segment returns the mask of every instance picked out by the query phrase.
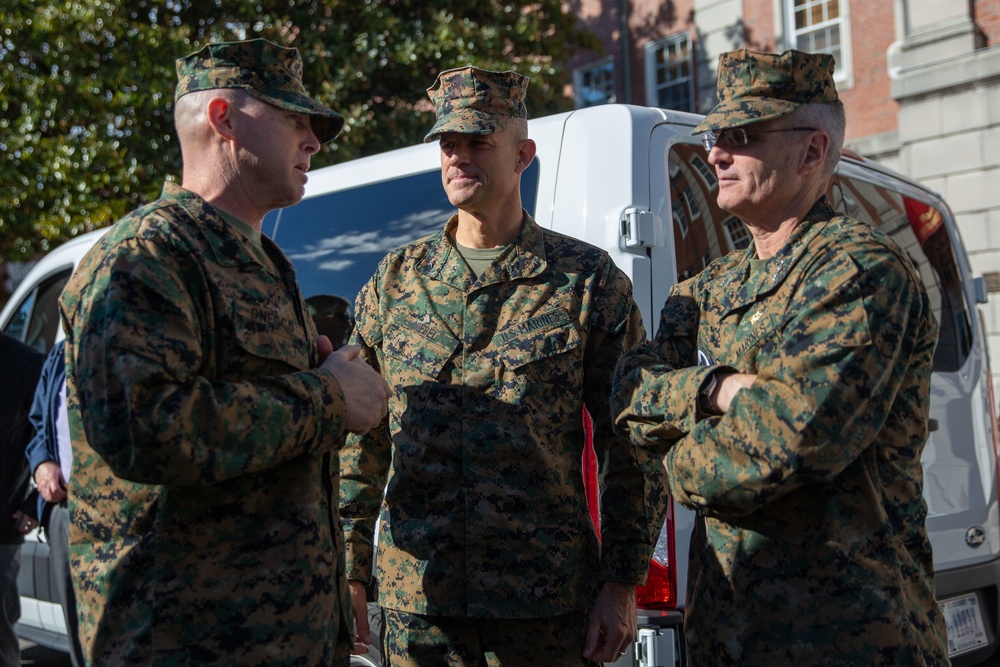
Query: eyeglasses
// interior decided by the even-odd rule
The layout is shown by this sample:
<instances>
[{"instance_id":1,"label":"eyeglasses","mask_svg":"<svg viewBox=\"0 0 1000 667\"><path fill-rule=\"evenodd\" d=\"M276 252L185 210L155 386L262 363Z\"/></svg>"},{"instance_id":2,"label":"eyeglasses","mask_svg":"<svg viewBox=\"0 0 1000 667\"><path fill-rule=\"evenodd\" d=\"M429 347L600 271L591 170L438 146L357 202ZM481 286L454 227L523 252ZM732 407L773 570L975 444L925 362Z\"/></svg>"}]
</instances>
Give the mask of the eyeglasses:
<instances>
[{"instance_id":1,"label":"eyeglasses","mask_svg":"<svg viewBox=\"0 0 1000 667\"><path fill-rule=\"evenodd\" d=\"M749 143L751 136L764 133L794 131L816 131L816 128L804 127L796 127L760 130L748 131L740 127L719 130L711 129L702 134L702 142L705 149L710 152L719 141L727 148L737 148L745 146Z\"/></svg>"}]
</instances>

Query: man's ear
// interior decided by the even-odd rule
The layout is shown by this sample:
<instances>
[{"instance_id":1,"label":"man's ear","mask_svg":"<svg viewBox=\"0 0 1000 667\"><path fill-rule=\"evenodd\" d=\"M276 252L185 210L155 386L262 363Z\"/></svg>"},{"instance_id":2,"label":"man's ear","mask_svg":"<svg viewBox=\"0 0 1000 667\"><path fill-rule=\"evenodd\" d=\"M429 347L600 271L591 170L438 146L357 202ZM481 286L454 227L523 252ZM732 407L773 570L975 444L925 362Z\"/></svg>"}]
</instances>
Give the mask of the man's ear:
<instances>
[{"instance_id":1,"label":"man's ear","mask_svg":"<svg viewBox=\"0 0 1000 667\"><path fill-rule=\"evenodd\" d=\"M830 147L830 138L825 132L815 131L810 136L809 141L802 159L801 167L802 173L808 173L815 170L822 170L828 152Z\"/></svg>"},{"instance_id":2,"label":"man's ear","mask_svg":"<svg viewBox=\"0 0 1000 667\"><path fill-rule=\"evenodd\" d=\"M233 115L233 107L223 98L215 97L210 100L207 106L207 114L210 127L219 135L227 140L233 140L235 137L235 127Z\"/></svg>"},{"instance_id":3,"label":"man's ear","mask_svg":"<svg viewBox=\"0 0 1000 667\"><path fill-rule=\"evenodd\" d=\"M519 142L517 152L516 173L520 174L530 165L536 153L537 147L535 143L532 139L526 139Z\"/></svg>"}]
</instances>

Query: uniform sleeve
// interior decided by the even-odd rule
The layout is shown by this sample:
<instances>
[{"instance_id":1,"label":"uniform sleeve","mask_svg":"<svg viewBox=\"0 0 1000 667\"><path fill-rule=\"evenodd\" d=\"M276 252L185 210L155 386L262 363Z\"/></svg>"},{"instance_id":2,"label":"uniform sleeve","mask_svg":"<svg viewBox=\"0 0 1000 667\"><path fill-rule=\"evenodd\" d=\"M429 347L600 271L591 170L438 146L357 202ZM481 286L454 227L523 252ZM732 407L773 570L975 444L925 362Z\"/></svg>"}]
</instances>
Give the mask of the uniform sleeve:
<instances>
[{"instance_id":1,"label":"uniform sleeve","mask_svg":"<svg viewBox=\"0 0 1000 667\"><path fill-rule=\"evenodd\" d=\"M387 416L380 426L363 436L350 435L340 455L340 513L346 548L347 579L368 583L372 576L375 539L375 524L378 516L391 462L391 441ZM376 278L372 278L358 295L355 306L356 324L351 343L361 346L361 356L377 371L381 371L377 353L381 349L382 335L379 323Z\"/></svg>"},{"instance_id":2,"label":"uniform sleeve","mask_svg":"<svg viewBox=\"0 0 1000 667\"><path fill-rule=\"evenodd\" d=\"M699 306L695 295L700 289L696 277L674 286L662 310L656 336L651 342L638 344L628 351L616 367L613 393L611 402L616 431L630 439L635 446L652 451L661 457L702 418L697 409L698 391L714 370L733 370L726 367L699 365L697 336L699 319Z\"/></svg>"},{"instance_id":3,"label":"uniform sleeve","mask_svg":"<svg viewBox=\"0 0 1000 667\"><path fill-rule=\"evenodd\" d=\"M657 457L650 452L631 447L627 441L614 433L609 405L614 366L627 349L645 337L641 315L633 300L631 282L608 258L608 270L599 286L596 307L598 314L588 342L584 384L586 405L593 422L593 440L598 462L601 514L601 580L642 584L645 580L651 555L665 517L666 497L664 470Z\"/></svg>"},{"instance_id":4,"label":"uniform sleeve","mask_svg":"<svg viewBox=\"0 0 1000 667\"><path fill-rule=\"evenodd\" d=\"M342 391L332 373L318 369L233 381L209 380L216 373L204 339L212 327L210 311L227 305L205 303L210 293L197 257L147 239L126 239L107 250L77 293L63 295L63 314L71 329L74 379L86 440L119 477L135 482L162 485L207 485L269 468L307 453L328 450L342 440L346 410Z\"/></svg>"},{"instance_id":5,"label":"uniform sleeve","mask_svg":"<svg viewBox=\"0 0 1000 667\"><path fill-rule=\"evenodd\" d=\"M724 417L701 420L667 452L665 460L673 494L683 505L721 517L746 515L805 485L834 479L870 445L885 422L915 346L927 337L919 334L919 323L927 321L926 303L919 285L894 254L885 249L866 253L861 264L845 252L807 272L774 335L778 337L777 353L761 361L754 386L739 393Z\"/></svg>"}]
</instances>

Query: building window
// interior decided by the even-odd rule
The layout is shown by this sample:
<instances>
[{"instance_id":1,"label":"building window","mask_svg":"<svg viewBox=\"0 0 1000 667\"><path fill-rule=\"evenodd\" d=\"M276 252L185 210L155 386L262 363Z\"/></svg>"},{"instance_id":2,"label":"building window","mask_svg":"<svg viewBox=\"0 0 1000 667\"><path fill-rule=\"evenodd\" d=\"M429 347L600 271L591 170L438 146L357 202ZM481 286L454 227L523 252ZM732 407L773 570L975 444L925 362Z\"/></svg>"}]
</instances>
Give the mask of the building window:
<instances>
[{"instance_id":1,"label":"building window","mask_svg":"<svg viewBox=\"0 0 1000 667\"><path fill-rule=\"evenodd\" d=\"M710 191L715 189L718 185L718 181L714 170L708 165L699 156L695 155L691 159L691 163Z\"/></svg>"},{"instance_id":2,"label":"building window","mask_svg":"<svg viewBox=\"0 0 1000 667\"><path fill-rule=\"evenodd\" d=\"M731 216L723 221L723 228L729 240L730 246L733 250L741 250L747 248L750 244L751 240L751 236L747 228L741 220L735 216Z\"/></svg>"},{"instance_id":3,"label":"building window","mask_svg":"<svg viewBox=\"0 0 1000 667\"><path fill-rule=\"evenodd\" d=\"M689 229L689 221L683 206L681 205L679 201L675 201L672 207L672 214L676 225L681 233L682 238L687 236Z\"/></svg>"},{"instance_id":4,"label":"building window","mask_svg":"<svg viewBox=\"0 0 1000 667\"><path fill-rule=\"evenodd\" d=\"M792 48L812 53L826 53L832 55L836 61L835 78L838 82L846 80L850 72L850 51L848 37L848 0L783 0L786 14L788 40Z\"/></svg>"},{"instance_id":5,"label":"building window","mask_svg":"<svg viewBox=\"0 0 1000 667\"><path fill-rule=\"evenodd\" d=\"M573 75L574 81L575 108L580 108L616 102L614 61L610 57L597 62L575 69Z\"/></svg>"},{"instance_id":6,"label":"building window","mask_svg":"<svg viewBox=\"0 0 1000 667\"><path fill-rule=\"evenodd\" d=\"M690 187L686 183L682 191L682 195L690 211L692 221L693 220L697 220L701 215L701 210L696 201Z\"/></svg>"},{"instance_id":7,"label":"building window","mask_svg":"<svg viewBox=\"0 0 1000 667\"><path fill-rule=\"evenodd\" d=\"M647 102L650 106L683 111L694 111L693 72L693 54L691 41L689 33L682 33L646 45L645 49L647 93Z\"/></svg>"}]
</instances>

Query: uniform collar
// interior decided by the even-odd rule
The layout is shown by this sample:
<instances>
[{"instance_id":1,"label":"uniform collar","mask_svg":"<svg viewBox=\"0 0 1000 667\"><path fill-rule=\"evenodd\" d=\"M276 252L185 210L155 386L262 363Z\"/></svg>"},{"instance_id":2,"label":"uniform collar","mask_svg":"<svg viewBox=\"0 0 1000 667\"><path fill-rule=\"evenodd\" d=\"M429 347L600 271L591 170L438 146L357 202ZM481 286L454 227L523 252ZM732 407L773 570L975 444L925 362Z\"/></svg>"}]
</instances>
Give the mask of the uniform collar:
<instances>
[{"instance_id":1,"label":"uniform collar","mask_svg":"<svg viewBox=\"0 0 1000 667\"><path fill-rule=\"evenodd\" d=\"M431 240L431 249L419 266L419 270L425 275L467 292L494 284L535 277L542 273L547 265L543 230L526 211L522 211L523 218L521 230L511 245L500 254L494 264L477 279L473 274L455 246L451 233L459 223L457 214L450 218L443 229Z\"/></svg>"},{"instance_id":2,"label":"uniform collar","mask_svg":"<svg viewBox=\"0 0 1000 667\"><path fill-rule=\"evenodd\" d=\"M208 203L199 195L184 188L176 182L166 181L160 198L184 209L198 224L204 235L208 246L216 262L224 266L233 266L258 262L253 253L250 240L233 225L226 220L221 210ZM261 243L265 250L271 250L277 248L266 235L261 235ZM282 253L267 252L272 260Z\"/></svg>"},{"instance_id":3,"label":"uniform collar","mask_svg":"<svg viewBox=\"0 0 1000 667\"><path fill-rule=\"evenodd\" d=\"M792 232L784 246L772 257L766 260L761 271L750 272L750 263L755 257L755 244L751 243L736 266L722 279L726 284L720 298L719 305L725 313L748 305L767 296L783 283L792 269L797 265L808 248L812 239L821 232L826 222L838 215L824 194L815 204L799 225Z\"/></svg>"}]
</instances>

